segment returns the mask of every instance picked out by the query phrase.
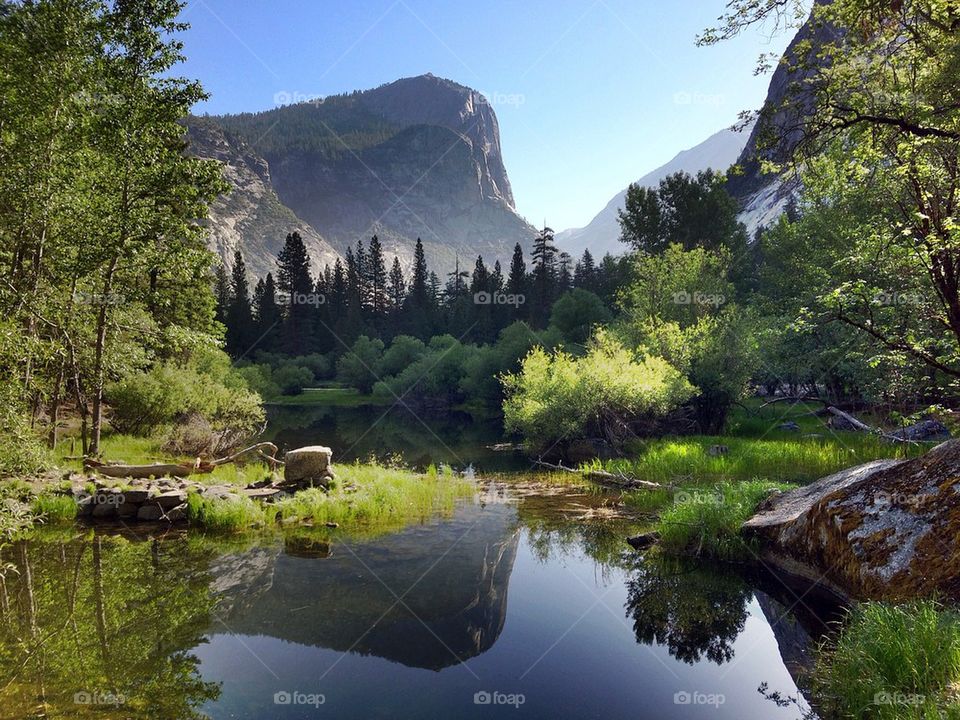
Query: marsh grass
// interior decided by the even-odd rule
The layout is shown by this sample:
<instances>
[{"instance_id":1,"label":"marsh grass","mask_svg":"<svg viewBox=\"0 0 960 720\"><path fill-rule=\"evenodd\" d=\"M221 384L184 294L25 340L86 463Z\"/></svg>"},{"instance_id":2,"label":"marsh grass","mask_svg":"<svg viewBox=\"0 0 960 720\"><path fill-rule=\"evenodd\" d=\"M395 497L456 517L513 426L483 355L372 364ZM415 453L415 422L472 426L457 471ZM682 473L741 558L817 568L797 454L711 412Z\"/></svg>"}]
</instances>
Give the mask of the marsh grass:
<instances>
[{"instance_id":1,"label":"marsh grass","mask_svg":"<svg viewBox=\"0 0 960 720\"><path fill-rule=\"evenodd\" d=\"M198 493L189 493L187 500L187 516L191 524L196 525L213 532L239 532L253 529L263 526L266 521L266 514L263 506L248 498L241 498L225 500L206 498Z\"/></svg>"},{"instance_id":2,"label":"marsh grass","mask_svg":"<svg viewBox=\"0 0 960 720\"><path fill-rule=\"evenodd\" d=\"M48 493L43 493L34 497L31 507L33 514L44 523L72 522L77 516L77 503L71 495Z\"/></svg>"},{"instance_id":3,"label":"marsh grass","mask_svg":"<svg viewBox=\"0 0 960 720\"><path fill-rule=\"evenodd\" d=\"M662 509L656 528L660 534L660 547L662 551L671 554L723 560L748 560L753 554L751 546L740 534L740 527L753 513L761 501L773 491L789 489L788 484L757 480L737 482L723 482L707 490L697 487L676 491L671 504Z\"/></svg>"},{"instance_id":4,"label":"marsh grass","mask_svg":"<svg viewBox=\"0 0 960 720\"><path fill-rule=\"evenodd\" d=\"M834 643L822 646L818 654L814 684L819 702L834 718L869 718L873 720L931 720L935 718L960 718L960 702L957 691L960 680L960 613L930 600L899 605L871 602L861 604L851 611Z\"/></svg>"},{"instance_id":5,"label":"marsh grass","mask_svg":"<svg viewBox=\"0 0 960 720\"><path fill-rule=\"evenodd\" d=\"M702 436L667 438L644 442L639 446L635 457L601 462L596 460L584 467L623 473L649 481L683 486L731 481L746 481L759 478L777 482L806 483L848 467L879 458L904 457L917 454L922 451L914 446L894 445L876 438L851 433L840 440L832 438L753 439L724 436ZM710 455L710 447L724 444L728 449L726 454Z\"/></svg>"}]
</instances>

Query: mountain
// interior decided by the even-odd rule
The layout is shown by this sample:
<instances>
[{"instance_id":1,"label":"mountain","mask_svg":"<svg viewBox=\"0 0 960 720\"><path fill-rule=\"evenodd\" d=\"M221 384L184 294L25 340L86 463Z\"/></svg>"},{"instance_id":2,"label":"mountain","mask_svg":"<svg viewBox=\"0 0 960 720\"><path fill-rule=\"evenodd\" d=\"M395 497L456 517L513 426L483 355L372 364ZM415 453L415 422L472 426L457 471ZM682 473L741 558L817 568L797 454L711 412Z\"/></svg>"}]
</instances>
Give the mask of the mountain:
<instances>
[{"instance_id":1,"label":"mountain","mask_svg":"<svg viewBox=\"0 0 960 720\"><path fill-rule=\"evenodd\" d=\"M536 230L514 210L514 200L501 153L498 123L493 109L480 92L429 74L397 81L375 89L308 101L257 113L207 117L202 120L219 128L230 148L223 148L221 155L249 157L256 167L270 168L266 175L250 170L268 186L257 196L271 206L275 200L291 215L310 228L315 248L327 246L337 253L377 233L389 259L395 253L408 265L417 237L422 238L430 266L439 270L450 270L458 256L463 267L470 267L478 253L491 265L496 258L507 263L516 241L528 248ZM249 231L240 233L254 253L271 243ZM235 216L218 234L232 239L229 229L248 218ZM264 212L251 194L247 209L258 219ZM244 170L241 189L256 185ZM207 148L197 147L193 152L209 157ZM275 218L280 209L265 213Z\"/></svg>"},{"instance_id":2,"label":"mountain","mask_svg":"<svg viewBox=\"0 0 960 720\"><path fill-rule=\"evenodd\" d=\"M822 62L818 57L819 47L836 37L836 29L828 24L818 21L811 15L792 39L771 78L766 98L745 146L737 162L742 171L729 179L728 190L740 201L742 210L740 220L746 225L751 238L757 228L769 225L777 220L799 188L795 175L764 174L760 166L764 160L781 163L787 160L801 139L803 118L811 111L813 100L808 89L810 80L818 71ZM832 0L816 0L817 5L828 3Z\"/></svg>"},{"instance_id":3,"label":"mountain","mask_svg":"<svg viewBox=\"0 0 960 720\"><path fill-rule=\"evenodd\" d=\"M679 153L671 161L643 176L636 183L642 186L653 187L670 174L683 171L691 174L711 168L718 171L724 171L736 162L747 140L747 133L724 129L694 147ZM619 192L584 228L564 230L556 235L557 245L577 258L587 247L596 258L608 252L616 254L624 251L624 246L619 240L620 230L617 211L623 208L627 190Z\"/></svg>"},{"instance_id":4,"label":"mountain","mask_svg":"<svg viewBox=\"0 0 960 720\"><path fill-rule=\"evenodd\" d=\"M310 255L314 271L322 270L324 264L334 262L339 254L316 230L281 203L273 189L268 163L240 140L227 134L219 125L204 118L192 118L188 123L188 138L192 152L199 156L221 161L224 175L232 190L218 199L210 206L207 222L209 229L208 243L228 268L232 265L234 252L240 248L248 269L255 278L276 271L276 258L288 233L295 231L301 234Z\"/></svg>"}]
</instances>

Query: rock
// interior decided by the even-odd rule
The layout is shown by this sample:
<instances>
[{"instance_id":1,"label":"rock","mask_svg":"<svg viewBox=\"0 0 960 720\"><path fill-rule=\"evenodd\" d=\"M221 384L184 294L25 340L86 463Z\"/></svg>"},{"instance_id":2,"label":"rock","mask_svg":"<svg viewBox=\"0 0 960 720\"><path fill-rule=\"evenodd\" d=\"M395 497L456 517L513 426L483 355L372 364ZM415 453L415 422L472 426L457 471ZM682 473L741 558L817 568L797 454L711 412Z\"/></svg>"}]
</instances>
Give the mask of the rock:
<instances>
[{"instance_id":1,"label":"rock","mask_svg":"<svg viewBox=\"0 0 960 720\"><path fill-rule=\"evenodd\" d=\"M878 460L836 473L801 488L768 498L742 528L745 535L760 539L767 560L794 574L816 580L852 598L897 599L936 595L960 599L960 449L960 440L941 444L920 458L909 460Z\"/></svg>"},{"instance_id":2,"label":"rock","mask_svg":"<svg viewBox=\"0 0 960 720\"><path fill-rule=\"evenodd\" d=\"M166 511L165 516L168 521L173 522L183 521L187 519L187 504L185 502Z\"/></svg>"},{"instance_id":3,"label":"rock","mask_svg":"<svg viewBox=\"0 0 960 720\"><path fill-rule=\"evenodd\" d=\"M646 532L626 539L628 544L636 550L640 550L648 548L659 542L660 536L658 532Z\"/></svg>"},{"instance_id":4,"label":"rock","mask_svg":"<svg viewBox=\"0 0 960 720\"><path fill-rule=\"evenodd\" d=\"M268 501L276 499L277 496L282 494L282 490L275 488L268 488L247 488L243 490L243 494L247 497L254 500L261 500Z\"/></svg>"},{"instance_id":5,"label":"rock","mask_svg":"<svg viewBox=\"0 0 960 720\"><path fill-rule=\"evenodd\" d=\"M116 511L117 517L124 519L136 517L140 506L137 503L125 502L118 506Z\"/></svg>"},{"instance_id":6,"label":"rock","mask_svg":"<svg viewBox=\"0 0 960 720\"><path fill-rule=\"evenodd\" d=\"M800 431L800 427L797 423L792 421L788 421L779 425L778 429L785 431L796 432Z\"/></svg>"},{"instance_id":7,"label":"rock","mask_svg":"<svg viewBox=\"0 0 960 720\"><path fill-rule=\"evenodd\" d=\"M129 489L122 492L123 502L128 503L141 504L149 499L150 493L149 489Z\"/></svg>"},{"instance_id":8,"label":"rock","mask_svg":"<svg viewBox=\"0 0 960 720\"><path fill-rule=\"evenodd\" d=\"M152 499L164 510L168 510L182 504L186 499L186 493L178 489L163 492Z\"/></svg>"},{"instance_id":9,"label":"rock","mask_svg":"<svg viewBox=\"0 0 960 720\"><path fill-rule=\"evenodd\" d=\"M95 518L103 519L115 517L118 505L112 502L97 502L94 497L91 515Z\"/></svg>"},{"instance_id":10,"label":"rock","mask_svg":"<svg viewBox=\"0 0 960 720\"><path fill-rule=\"evenodd\" d=\"M713 445L708 449L708 453L710 456L717 457L729 454L729 447L725 445Z\"/></svg>"},{"instance_id":11,"label":"rock","mask_svg":"<svg viewBox=\"0 0 960 720\"><path fill-rule=\"evenodd\" d=\"M148 522L161 520L164 515L164 511L159 504L153 503L148 503L140 507L136 516L138 521Z\"/></svg>"},{"instance_id":12,"label":"rock","mask_svg":"<svg viewBox=\"0 0 960 720\"><path fill-rule=\"evenodd\" d=\"M285 456L284 477L283 485L307 487L317 484L326 485L332 477L330 467L332 455L331 449L323 446L310 446L288 451Z\"/></svg>"},{"instance_id":13,"label":"rock","mask_svg":"<svg viewBox=\"0 0 960 720\"><path fill-rule=\"evenodd\" d=\"M89 495L76 498L77 504L77 517L91 517L94 508L93 497Z\"/></svg>"},{"instance_id":14,"label":"rock","mask_svg":"<svg viewBox=\"0 0 960 720\"><path fill-rule=\"evenodd\" d=\"M932 418L928 418L907 427L902 428L889 433L890 437L906 441L918 442L944 440L951 438L950 430L942 423Z\"/></svg>"}]
</instances>

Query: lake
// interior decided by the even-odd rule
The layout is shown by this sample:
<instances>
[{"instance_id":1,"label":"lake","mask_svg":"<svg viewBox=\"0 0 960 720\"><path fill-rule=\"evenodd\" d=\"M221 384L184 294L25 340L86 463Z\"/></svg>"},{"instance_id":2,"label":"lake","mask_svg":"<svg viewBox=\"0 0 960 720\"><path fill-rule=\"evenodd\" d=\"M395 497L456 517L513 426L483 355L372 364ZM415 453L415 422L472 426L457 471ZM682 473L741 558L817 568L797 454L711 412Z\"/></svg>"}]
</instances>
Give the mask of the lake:
<instances>
[{"instance_id":1,"label":"lake","mask_svg":"<svg viewBox=\"0 0 960 720\"><path fill-rule=\"evenodd\" d=\"M135 536L50 528L5 549L2 555L12 566L1 589L0 718L34 717L46 702L46 717L171 718L578 718L791 720L801 713L765 698L759 687L794 696L811 639L825 631L816 619L832 613L778 579L737 568L647 560L624 544L617 493L545 483L527 477L480 484L475 498L460 505L452 515L391 534L362 537L309 530L225 539L180 531Z\"/></svg>"}]
</instances>

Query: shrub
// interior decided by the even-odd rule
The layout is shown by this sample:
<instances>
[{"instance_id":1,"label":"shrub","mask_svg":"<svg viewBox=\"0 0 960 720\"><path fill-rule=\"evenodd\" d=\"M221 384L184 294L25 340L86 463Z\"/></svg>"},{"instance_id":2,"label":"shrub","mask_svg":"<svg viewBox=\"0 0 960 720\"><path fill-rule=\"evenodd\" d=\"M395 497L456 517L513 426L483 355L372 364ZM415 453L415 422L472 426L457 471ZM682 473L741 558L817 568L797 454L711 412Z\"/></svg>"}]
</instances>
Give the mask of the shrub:
<instances>
[{"instance_id":1,"label":"shrub","mask_svg":"<svg viewBox=\"0 0 960 720\"><path fill-rule=\"evenodd\" d=\"M597 295L586 290L578 288L562 295L553 306L550 319L550 324L557 328L562 334L565 340L572 343L584 343L590 336L595 326L605 324L611 320L611 314Z\"/></svg>"},{"instance_id":2,"label":"shrub","mask_svg":"<svg viewBox=\"0 0 960 720\"><path fill-rule=\"evenodd\" d=\"M505 424L508 431L520 433L533 446L542 448L561 440L600 436L616 441L622 438L623 425L643 416L661 416L676 408L691 396L693 389L678 371L661 358L636 355L604 332L597 332L585 357L577 359L562 351L550 355L538 346L524 358L520 372L503 377L506 399L504 403Z\"/></svg>"},{"instance_id":3,"label":"shrub","mask_svg":"<svg viewBox=\"0 0 960 720\"><path fill-rule=\"evenodd\" d=\"M313 373L307 368L298 366L295 364L291 363L282 366L273 372L272 376L272 380L277 386L281 394L289 396L302 394L304 388L312 384L314 377Z\"/></svg>"},{"instance_id":4,"label":"shrub","mask_svg":"<svg viewBox=\"0 0 960 720\"><path fill-rule=\"evenodd\" d=\"M360 336L354 343L350 350L337 361L337 380L344 385L356 388L365 394L370 394L378 379L375 370L378 366L385 346L381 340Z\"/></svg>"}]
</instances>

